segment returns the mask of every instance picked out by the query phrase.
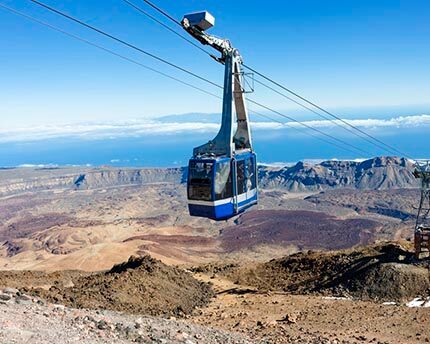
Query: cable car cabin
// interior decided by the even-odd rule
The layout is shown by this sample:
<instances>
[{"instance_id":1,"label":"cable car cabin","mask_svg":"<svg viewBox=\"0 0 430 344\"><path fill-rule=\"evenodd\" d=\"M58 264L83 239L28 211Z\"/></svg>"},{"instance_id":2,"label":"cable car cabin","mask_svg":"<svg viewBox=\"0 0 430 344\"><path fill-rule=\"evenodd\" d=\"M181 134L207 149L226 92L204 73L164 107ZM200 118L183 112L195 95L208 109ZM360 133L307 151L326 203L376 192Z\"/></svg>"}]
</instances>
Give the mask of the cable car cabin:
<instances>
[{"instance_id":1,"label":"cable car cabin","mask_svg":"<svg viewBox=\"0 0 430 344\"><path fill-rule=\"evenodd\" d=\"M210 218L214 220L222 220L227 219L243 211L249 207L257 203L257 178L256 155L250 152L244 154L238 155L233 159L224 157L218 158L194 158L189 161L188 174L188 203L190 215L194 216Z\"/></svg>"},{"instance_id":2,"label":"cable car cabin","mask_svg":"<svg viewBox=\"0 0 430 344\"><path fill-rule=\"evenodd\" d=\"M234 48L229 40L210 35L206 31L214 25L214 19L212 15L206 12L192 13L184 16L181 25L191 36L204 45L208 45L221 53L220 57L212 56L215 60L224 65L224 87L221 125L218 133L215 138L200 146L194 148L193 156L189 162L188 175L188 203L190 215L218 220L228 219L257 203L257 170L256 156L252 148L252 142L247 107L245 99L245 83L242 70L243 59L238 50ZM233 103L236 111L236 123L233 125Z\"/></svg>"}]
</instances>

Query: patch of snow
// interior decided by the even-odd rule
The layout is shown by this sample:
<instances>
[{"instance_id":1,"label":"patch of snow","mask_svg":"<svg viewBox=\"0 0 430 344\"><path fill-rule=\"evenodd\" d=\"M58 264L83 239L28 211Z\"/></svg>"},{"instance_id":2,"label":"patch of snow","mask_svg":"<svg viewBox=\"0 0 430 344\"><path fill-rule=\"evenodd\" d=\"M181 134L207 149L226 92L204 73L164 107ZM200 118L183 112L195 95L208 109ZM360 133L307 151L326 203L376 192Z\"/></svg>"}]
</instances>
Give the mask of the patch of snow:
<instances>
[{"instance_id":1,"label":"patch of snow","mask_svg":"<svg viewBox=\"0 0 430 344\"><path fill-rule=\"evenodd\" d=\"M416 308L414 307L419 307L430 308L430 297L428 297L424 299L420 297L416 297L418 298L415 298L411 301L407 303L406 304L407 307Z\"/></svg>"},{"instance_id":2,"label":"patch of snow","mask_svg":"<svg viewBox=\"0 0 430 344\"><path fill-rule=\"evenodd\" d=\"M322 299L329 300L348 300L350 301L351 299L346 297L342 297L328 296L324 296L326 297L322 297Z\"/></svg>"}]
</instances>

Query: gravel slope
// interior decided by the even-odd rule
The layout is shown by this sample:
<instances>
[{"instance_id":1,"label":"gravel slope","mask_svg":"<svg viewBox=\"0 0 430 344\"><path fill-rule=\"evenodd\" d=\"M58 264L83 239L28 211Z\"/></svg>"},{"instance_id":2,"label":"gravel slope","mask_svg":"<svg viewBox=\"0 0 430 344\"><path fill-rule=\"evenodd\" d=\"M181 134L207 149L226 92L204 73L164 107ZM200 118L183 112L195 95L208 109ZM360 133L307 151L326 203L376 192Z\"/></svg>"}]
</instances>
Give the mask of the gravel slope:
<instances>
[{"instance_id":1,"label":"gravel slope","mask_svg":"<svg viewBox=\"0 0 430 344\"><path fill-rule=\"evenodd\" d=\"M252 343L244 336L221 331L172 319L133 316L109 311L93 311L82 309L74 309L52 304L46 304L39 300L19 293L15 290L4 289L0 294L0 343L24 343L45 344L60 343L64 344L75 343L167 343L235 343L239 344Z\"/></svg>"}]
</instances>

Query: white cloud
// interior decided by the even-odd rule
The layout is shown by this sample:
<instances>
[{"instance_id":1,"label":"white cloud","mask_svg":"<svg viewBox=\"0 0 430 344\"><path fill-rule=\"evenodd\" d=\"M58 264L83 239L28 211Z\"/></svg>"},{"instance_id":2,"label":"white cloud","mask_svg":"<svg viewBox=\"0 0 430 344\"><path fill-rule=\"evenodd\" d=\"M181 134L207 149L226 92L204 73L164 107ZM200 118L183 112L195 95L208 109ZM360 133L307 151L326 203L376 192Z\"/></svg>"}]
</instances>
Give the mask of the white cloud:
<instances>
[{"instance_id":1,"label":"white cloud","mask_svg":"<svg viewBox=\"0 0 430 344\"><path fill-rule=\"evenodd\" d=\"M54 164L22 164L17 167L28 168L55 168L59 166L60 165Z\"/></svg>"},{"instance_id":2,"label":"white cloud","mask_svg":"<svg viewBox=\"0 0 430 344\"><path fill-rule=\"evenodd\" d=\"M152 135L170 135L182 133L211 132L216 132L219 128L219 124L194 122L177 122L163 123L155 121L129 121L127 122L89 123L62 125L53 125L19 128L0 128L0 143L11 142L21 142L42 140L58 138L73 138L86 140L119 138L128 137L138 137ZM388 119L367 119L345 120L346 122L364 129L383 128L410 128L422 126L430 126L430 115L418 115L414 116L405 116ZM297 128L302 127L299 123L289 122L284 125L277 122L256 122L251 124L253 130L278 130L284 128L293 127ZM325 120L319 121L311 121L303 122L310 126L322 129L326 129L334 127L335 123Z\"/></svg>"},{"instance_id":3,"label":"white cloud","mask_svg":"<svg viewBox=\"0 0 430 344\"><path fill-rule=\"evenodd\" d=\"M90 140L95 139L111 139L125 137L137 137L146 135L165 134L173 134L185 132L200 132L215 131L220 127L216 124L200 123L163 123L151 121L143 122L113 123L106 124L90 123L75 125L58 125L20 128L12 129L0 128L0 142L20 142L51 139L58 138L73 138Z\"/></svg>"},{"instance_id":4,"label":"white cloud","mask_svg":"<svg viewBox=\"0 0 430 344\"><path fill-rule=\"evenodd\" d=\"M352 125L363 128L374 128L385 127L404 128L408 128L421 126L425 125L430 126L430 115L424 115L407 116L402 116L389 119L365 119L343 120ZM345 125L339 120L332 121L324 120L319 121L311 121L305 122L309 125L320 128L327 128L332 127L336 124ZM294 126L299 126L299 124L295 123Z\"/></svg>"}]
</instances>

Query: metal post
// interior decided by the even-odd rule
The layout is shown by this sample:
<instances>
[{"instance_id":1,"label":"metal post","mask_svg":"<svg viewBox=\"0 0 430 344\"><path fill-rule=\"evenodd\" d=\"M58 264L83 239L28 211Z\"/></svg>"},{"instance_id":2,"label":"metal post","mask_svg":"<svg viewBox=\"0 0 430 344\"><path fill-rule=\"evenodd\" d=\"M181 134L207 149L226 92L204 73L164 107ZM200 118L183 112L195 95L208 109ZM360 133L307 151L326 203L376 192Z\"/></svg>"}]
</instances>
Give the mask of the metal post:
<instances>
[{"instance_id":1,"label":"metal post","mask_svg":"<svg viewBox=\"0 0 430 344\"><path fill-rule=\"evenodd\" d=\"M223 97L222 117L220 130L214 139L203 145L195 148L193 154L196 156L209 154L213 154L217 156L223 156L232 157L234 152L233 139L233 79L234 57L229 53L225 58L224 88Z\"/></svg>"},{"instance_id":2,"label":"metal post","mask_svg":"<svg viewBox=\"0 0 430 344\"><path fill-rule=\"evenodd\" d=\"M415 177L421 179L421 197L416 221L414 237L415 254L417 259L420 259L423 255L430 256L430 160L426 160L424 161L417 161L416 165L416 169L414 173Z\"/></svg>"}]
</instances>

